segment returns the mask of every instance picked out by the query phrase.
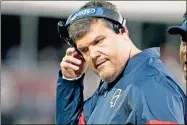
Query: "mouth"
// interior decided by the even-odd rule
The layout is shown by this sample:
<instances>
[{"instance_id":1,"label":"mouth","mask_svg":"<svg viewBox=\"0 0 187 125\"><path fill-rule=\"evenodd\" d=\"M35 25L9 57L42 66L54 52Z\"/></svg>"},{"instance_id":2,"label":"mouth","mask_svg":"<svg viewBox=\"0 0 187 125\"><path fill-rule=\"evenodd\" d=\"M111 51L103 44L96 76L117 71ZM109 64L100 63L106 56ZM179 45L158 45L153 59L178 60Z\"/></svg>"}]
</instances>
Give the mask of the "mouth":
<instances>
[{"instance_id":1,"label":"mouth","mask_svg":"<svg viewBox=\"0 0 187 125\"><path fill-rule=\"evenodd\" d=\"M106 59L96 62L96 66L95 64L96 69L101 69L104 65L107 60L108 59Z\"/></svg>"}]
</instances>

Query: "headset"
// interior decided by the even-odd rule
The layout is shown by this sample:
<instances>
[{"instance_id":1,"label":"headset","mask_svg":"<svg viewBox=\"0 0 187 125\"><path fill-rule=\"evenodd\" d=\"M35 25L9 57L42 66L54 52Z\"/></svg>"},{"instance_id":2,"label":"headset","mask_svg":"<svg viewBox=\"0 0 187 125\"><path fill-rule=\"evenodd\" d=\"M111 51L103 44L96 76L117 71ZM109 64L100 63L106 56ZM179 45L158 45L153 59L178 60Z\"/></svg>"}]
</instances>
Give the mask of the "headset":
<instances>
[{"instance_id":1,"label":"headset","mask_svg":"<svg viewBox=\"0 0 187 125\"><path fill-rule=\"evenodd\" d=\"M80 51L78 50L76 46L75 41L74 41L69 37L68 28L73 22L83 18L90 17L103 18L109 21L113 24L113 28L114 32L118 34L120 31L120 29L126 27L126 19L122 17L119 13L111 9L109 9L101 7L89 7L91 8L87 8L81 9L70 15L67 20L66 23L62 21L59 21L57 24L57 28L60 38L64 41L70 46L75 48L80 55L82 55ZM102 84L103 83L105 82L101 80L100 83L100 88ZM94 106L97 104L95 103L93 106Z\"/></svg>"},{"instance_id":2,"label":"headset","mask_svg":"<svg viewBox=\"0 0 187 125\"><path fill-rule=\"evenodd\" d=\"M68 30L67 30L70 25L75 21L88 17L104 18L105 19L111 22L112 22L114 31L118 34L121 28L125 27L126 26L126 22L125 18L124 18L117 12L111 9L109 9L101 7L89 7L91 8L87 8L81 9L70 15L67 20L66 23L62 21L59 21L57 24L57 29L61 39L63 39L69 46L74 47L75 47L76 51L77 49L75 42L69 37Z\"/></svg>"}]
</instances>

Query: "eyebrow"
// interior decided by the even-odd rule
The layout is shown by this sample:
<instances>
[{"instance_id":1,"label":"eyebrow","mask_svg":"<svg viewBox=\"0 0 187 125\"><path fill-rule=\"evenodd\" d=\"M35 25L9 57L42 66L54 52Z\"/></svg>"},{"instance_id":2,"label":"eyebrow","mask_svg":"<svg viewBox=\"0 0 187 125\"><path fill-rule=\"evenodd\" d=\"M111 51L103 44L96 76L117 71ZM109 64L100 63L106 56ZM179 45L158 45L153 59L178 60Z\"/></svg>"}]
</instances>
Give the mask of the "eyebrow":
<instances>
[{"instance_id":1,"label":"eyebrow","mask_svg":"<svg viewBox=\"0 0 187 125\"><path fill-rule=\"evenodd\" d=\"M89 46L95 42L101 39L102 38L106 37L102 35L100 35L96 37L95 36L94 40L93 40L90 42L89 43L87 46L78 48L79 50L80 48L80 50Z\"/></svg>"},{"instance_id":2,"label":"eyebrow","mask_svg":"<svg viewBox=\"0 0 187 125\"><path fill-rule=\"evenodd\" d=\"M102 38L106 37L102 35L100 35L96 37L91 43L93 43L101 39Z\"/></svg>"}]
</instances>

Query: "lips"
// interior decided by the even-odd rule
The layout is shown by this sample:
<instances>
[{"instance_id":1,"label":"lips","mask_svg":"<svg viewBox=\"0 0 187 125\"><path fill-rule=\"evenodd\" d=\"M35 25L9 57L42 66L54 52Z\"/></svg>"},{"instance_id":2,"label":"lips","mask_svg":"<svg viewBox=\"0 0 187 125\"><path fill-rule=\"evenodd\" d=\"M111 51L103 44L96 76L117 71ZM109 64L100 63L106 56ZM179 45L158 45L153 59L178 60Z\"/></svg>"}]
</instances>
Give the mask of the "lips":
<instances>
[{"instance_id":1,"label":"lips","mask_svg":"<svg viewBox=\"0 0 187 125\"><path fill-rule=\"evenodd\" d=\"M101 67L107 60L108 59L104 59L96 61L95 66L97 69L101 68Z\"/></svg>"}]
</instances>

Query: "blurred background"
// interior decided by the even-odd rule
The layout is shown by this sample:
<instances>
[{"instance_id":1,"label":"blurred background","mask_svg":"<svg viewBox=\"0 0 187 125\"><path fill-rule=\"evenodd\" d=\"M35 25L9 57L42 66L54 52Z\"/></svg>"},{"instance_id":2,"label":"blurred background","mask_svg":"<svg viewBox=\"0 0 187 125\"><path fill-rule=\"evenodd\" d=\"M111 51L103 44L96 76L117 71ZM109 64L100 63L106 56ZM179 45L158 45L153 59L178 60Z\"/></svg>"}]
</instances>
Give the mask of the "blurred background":
<instances>
[{"instance_id":1,"label":"blurred background","mask_svg":"<svg viewBox=\"0 0 187 125\"><path fill-rule=\"evenodd\" d=\"M12 124L48 124L55 123L55 115L56 83L60 66L59 66L62 59L68 46L60 40L57 31L57 22L61 20L66 20L68 16L88 1L1 1L1 8L2 11L1 16L1 123ZM179 50L180 40L179 36L172 36L167 33L167 28L172 25L181 25L183 20L182 17L186 9L186 1L110 1L117 6L122 14L127 20L127 24L132 41L141 49L145 49L149 47L161 47L161 58L166 65L180 83L180 85L186 93L186 81L184 80L182 71L180 67L179 58ZM86 99L92 95L99 83L99 78L88 69L86 74L85 81L84 97Z\"/></svg>"}]
</instances>

